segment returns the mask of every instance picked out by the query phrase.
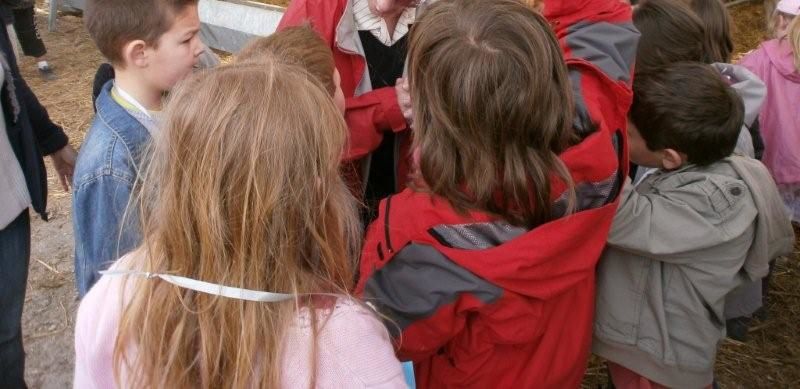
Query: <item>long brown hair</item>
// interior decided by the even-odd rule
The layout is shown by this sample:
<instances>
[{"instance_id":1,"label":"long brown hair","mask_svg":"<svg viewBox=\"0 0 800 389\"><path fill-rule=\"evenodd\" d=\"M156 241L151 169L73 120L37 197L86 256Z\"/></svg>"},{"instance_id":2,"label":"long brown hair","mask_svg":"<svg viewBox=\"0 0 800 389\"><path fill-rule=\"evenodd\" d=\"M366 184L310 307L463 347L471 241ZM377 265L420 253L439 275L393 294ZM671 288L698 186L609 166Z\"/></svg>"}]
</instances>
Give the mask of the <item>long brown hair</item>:
<instances>
[{"instance_id":1,"label":"long brown hair","mask_svg":"<svg viewBox=\"0 0 800 389\"><path fill-rule=\"evenodd\" d=\"M254 39L237 54L236 58L237 62L257 61L262 57L277 56L288 62L296 63L304 68L318 79L332 96L336 89L333 77L335 66L332 51L328 45L308 24L292 27L274 33L269 36Z\"/></svg>"},{"instance_id":2,"label":"long brown hair","mask_svg":"<svg viewBox=\"0 0 800 389\"><path fill-rule=\"evenodd\" d=\"M726 6L719 0L686 0L691 8L704 24L706 45L706 57L704 62L709 63L729 63L734 49L734 44L732 36L732 27L731 18Z\"/></svg>"},{"instance_id":3,"label":"long brown hair","mask_svg":"<svg viewBox=\"0 0 800 389\"><path fill-rule=\"evenodd\" d=\"M174 91L167 106L163 133L155 137L152 158L146 169L141 196L143 243L130 266L145 272L174 274L227 286L299 295L295 300L282 303L257 303L193 292L156 279L128 279L130 300L124 308L114 354L116 378L124 370L130 387L160 388L279 387L283 333L301 307L314 308L319 301L302 295L309 293L346 294L352 282L360 229L354 200L339 175L339 161L346 139L347 127L328 94L305 70L272 57L255 64L235 64L192 76ZM317 323L316 309L310 309L313 326Z\"/></svg>"},{"instance_id":4,"label":"long brown hair","mask_svg":"<svg viewBox=\"0 0 800 389\"><path fill-rule=\"evenodd\" d=\"M565 63L557 41L547 21L530 7L514 0L442 0L430 6L416 23L410 37L409 67L415 131L414 147L419 151L419 169L429 191L446 199L459 211L480 210L499 215L515 225L533 226L551 219L551 179L555 177L567 184L569 194L573 192L570 174L558 155L570 145L574 138L572 127L573 101Z\"/></svg>"},{"instance_id":5,"label":"long brown hair","mask_svg":"<svg viewBox=\"0 0 800 389\"><path fill-rule=\"evenodd\" d=\"M706 62L708 50L706 40L706 32L702 21L689 7L686 3L680 0L648 0L642 2L633 9L633 21L636 28L640 31L641 35L636 56L636 74L654 71L658 71L662 67L671 63L688 61L695 62Z\"/></svg>"}]
</instances>

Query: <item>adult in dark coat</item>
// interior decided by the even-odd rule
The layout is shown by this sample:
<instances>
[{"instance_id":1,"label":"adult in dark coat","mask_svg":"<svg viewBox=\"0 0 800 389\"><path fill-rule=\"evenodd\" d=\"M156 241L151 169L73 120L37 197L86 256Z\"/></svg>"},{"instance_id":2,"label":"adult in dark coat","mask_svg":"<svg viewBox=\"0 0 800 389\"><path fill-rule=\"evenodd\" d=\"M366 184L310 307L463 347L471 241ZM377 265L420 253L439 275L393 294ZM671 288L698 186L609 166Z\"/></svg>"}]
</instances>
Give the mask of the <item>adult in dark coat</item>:
<instances>
[{"instance_id":1,"label":"adult in dark coat","mask_svg":"<svg viewBox=\"0 0 800 389\"><path fill-rule=\"evenodd\" d=\"M68 191L75 162L76 152L69 144L63 129L51 121L46 110L39 102L19 73L13 49L6 28L0 28L0 102L2 106L0 117L0 388L25 388L24 375L24 352L22 343L21 320L24 303L30 253L30 235L29 206L46 221L47 178L43 157L49 154L64 189Z\"/></svg>"}]
</instances>

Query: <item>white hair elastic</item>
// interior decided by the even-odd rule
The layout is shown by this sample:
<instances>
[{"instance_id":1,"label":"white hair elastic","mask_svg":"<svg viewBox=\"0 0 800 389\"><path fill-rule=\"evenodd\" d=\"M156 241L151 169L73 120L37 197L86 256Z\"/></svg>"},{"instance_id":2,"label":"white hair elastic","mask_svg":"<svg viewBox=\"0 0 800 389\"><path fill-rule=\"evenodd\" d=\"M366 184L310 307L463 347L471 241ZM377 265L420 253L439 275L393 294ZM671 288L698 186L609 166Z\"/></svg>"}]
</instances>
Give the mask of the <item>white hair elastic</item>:
<instances>
[{"instance_id":1,"label":"white hair elastic","mask_svg":"<svg viewBox=\"0 0 800 389\"><path fill-rule=\"evenodd\" d=\"M221 285L197 280L185 277L172 275L129 270L108 270L98 272L102 275L109 276L121 276L126 275L142 277L149 279L154 278L158 278L177 286L195 291L213 295L242 300L257 302L279 302L293 299L297 296L293 294L277 293L252 290Z\"/></svg>"}]
</instances>

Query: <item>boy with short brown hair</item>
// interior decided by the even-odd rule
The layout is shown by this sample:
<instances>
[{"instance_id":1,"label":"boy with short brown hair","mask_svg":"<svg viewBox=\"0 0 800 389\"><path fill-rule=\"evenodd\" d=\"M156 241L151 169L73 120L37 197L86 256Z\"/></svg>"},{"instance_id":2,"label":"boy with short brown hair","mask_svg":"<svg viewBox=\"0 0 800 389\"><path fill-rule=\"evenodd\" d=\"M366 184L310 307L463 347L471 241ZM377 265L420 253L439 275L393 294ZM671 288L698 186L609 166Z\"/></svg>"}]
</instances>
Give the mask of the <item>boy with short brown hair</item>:
<instances>
[{"instance_id":1,"label":"boy with short brown hair","mask_svg":"<svg viewBox=\"0 0 800 389\"><path fill-rule=\"evenodd\" d=\"M196 0L89 0L83 17L92 39L114 67L115 79L104 84L96 103L96 116L81 149L74 176L73 219L76 242L76 279L79 293L82 297L99 277L97 272L137 245L140 239L135 214L125 215L133 187L137 180L141 155L153 135L158 132L158 119L163 97L176 83L191 73L206 48L199 39L200 24Z\"/></svg>"},{"instance_id":2,"label":"boy with short brown hair","mask_svg":"<svg viewBox=\"0 0 800 389\"><path fill-rule=\"evenodd\" d=\"M593 352L608 360L611 378L617 388L642 387L644 381L654 388L670 387L691 388L711 387L717 347L725 335L725 296L745 282L761 278L767 273L769 260L792 251L794 235L774 182L764 166L755 159L732 155L744 115L742 101L710 65L695 63L679 63L665 66L661 71L640 75L634 84L634 99L629 118L629 147L631 162L658 169L634 187L628 181L613 222L606 250L598 268L596 309Z\"/></svg>"}]
</instances>

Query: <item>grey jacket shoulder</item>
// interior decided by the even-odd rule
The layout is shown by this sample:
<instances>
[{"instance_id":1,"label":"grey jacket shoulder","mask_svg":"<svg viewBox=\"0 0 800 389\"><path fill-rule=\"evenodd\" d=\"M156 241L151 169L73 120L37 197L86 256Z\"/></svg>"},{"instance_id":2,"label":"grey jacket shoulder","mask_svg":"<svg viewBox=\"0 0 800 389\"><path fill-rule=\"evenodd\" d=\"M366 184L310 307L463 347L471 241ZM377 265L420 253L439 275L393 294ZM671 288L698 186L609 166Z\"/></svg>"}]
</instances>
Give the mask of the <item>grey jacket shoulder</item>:
<instances>
[{"instance_id":1,"label":"grey jacket shoulder","mask_svg":"<svg viewBox=\"0 0 800 389\"><path fill-rule=\"evenodd\" d=\"M752 201L749 189L728 163L718 163L706 168L692 166L673 172L657 172L643 180L638 186L625 185L609 238L609 245L659 260L673 262L678 255L712 247L736 238L751 225L757 213Z\"/></svg>"},{"instance_id":2,"label":"grey jacket shoulder","mask_svg":"<svg viewBox=\"0 0 800 389\"><path fill-rule=\"evenodd\" d=\"M758 215L756 223L756 231L753 243L749 251L744 267L745 274L752 280L760 279L768 273L768 263L777 257L790 254L793 249L795 238L790 216L785 207L774 180L768 170L760 161L750 158L739 156L732 156L729 160L731 166L750 190Z\"/></svg>"}]
</instances>

